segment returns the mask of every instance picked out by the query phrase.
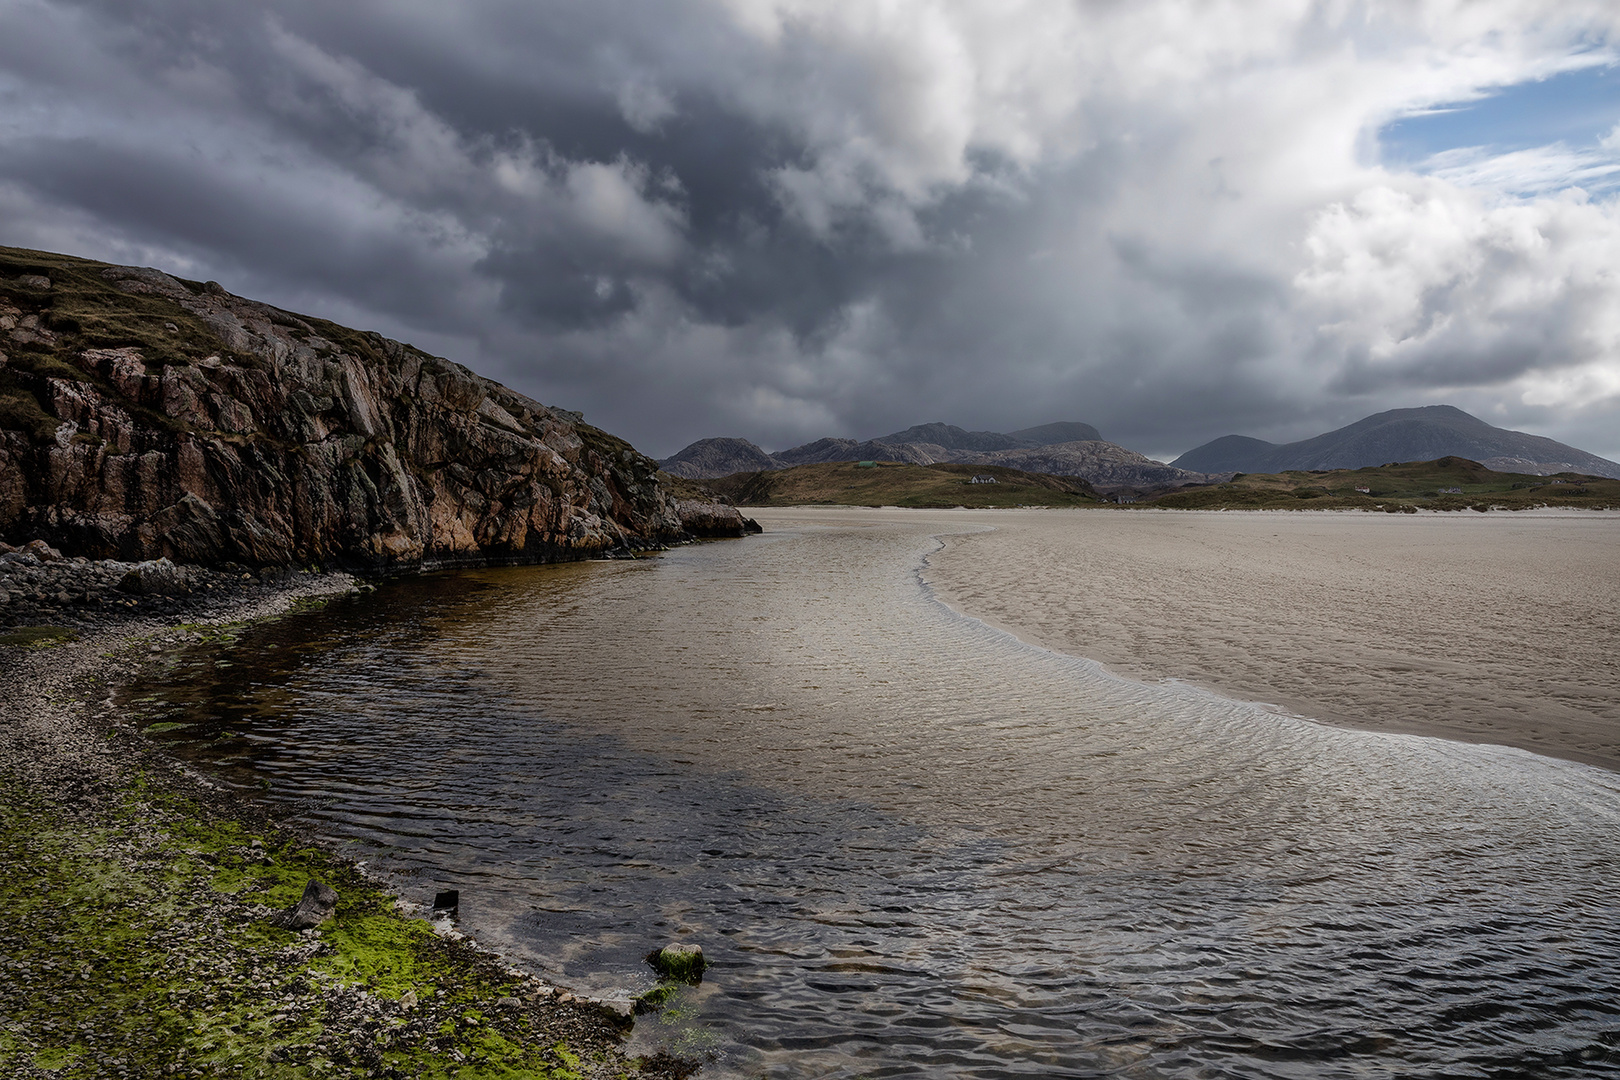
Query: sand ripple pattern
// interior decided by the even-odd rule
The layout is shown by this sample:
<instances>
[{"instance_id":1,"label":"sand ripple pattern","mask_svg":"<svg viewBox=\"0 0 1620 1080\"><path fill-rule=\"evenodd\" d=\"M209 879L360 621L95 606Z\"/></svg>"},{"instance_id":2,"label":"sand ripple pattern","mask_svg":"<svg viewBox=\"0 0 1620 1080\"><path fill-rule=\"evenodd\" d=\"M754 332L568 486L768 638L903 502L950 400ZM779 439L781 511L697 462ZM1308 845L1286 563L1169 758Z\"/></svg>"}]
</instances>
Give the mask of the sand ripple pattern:
<instances>
[{"instance_id":1,"label":"sand ripple pattern","mask_svg":"<svg viewBox=\"0 0 1620 1080\"><path fill-rule=\"evenodd\" d=\"M260 630L236 668L212 669L205 654L165 692L189 728L170 736L223 776L299 802L322 828L375 845L369 857L421 897L446 884L463 889L467 926L555 977L599 992L650 985L638 955L675 936L701 941L717 963L685 1025L642 1024L637 1040L674 1039L717 1055L707 1075L803 1077L1586 1077L1620 1070L1620 930L1613 878L1620 863L1620 793L1614 774L1517 751L1322 727L1179 685L1130 683L1087 661L1028 646L943 606L918 577L939 531L973 529L972 518L918 517L891 522L802 524L749 541L698 546L639 563L465 573L400 584L294 624Z\"/></svg>"}]
</instances>

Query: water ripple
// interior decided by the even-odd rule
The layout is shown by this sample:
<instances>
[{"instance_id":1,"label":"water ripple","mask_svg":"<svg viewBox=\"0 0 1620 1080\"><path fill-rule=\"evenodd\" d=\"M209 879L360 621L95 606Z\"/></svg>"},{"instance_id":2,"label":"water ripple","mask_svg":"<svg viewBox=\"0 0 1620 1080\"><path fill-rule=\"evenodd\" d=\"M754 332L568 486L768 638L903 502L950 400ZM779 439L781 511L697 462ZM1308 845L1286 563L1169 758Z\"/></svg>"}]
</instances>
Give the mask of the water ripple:
<instances>
[{"instance_id":1,"label":"water ripple","mask_svg":"<svg viewBox=\"0 0 1620 1080\"><path fill-rule=\"evenodd\" d=\"M638 956L668 937L699 939L716 964L685 1027L646 1025L642 1041L708 1031L718 1054L711 1075L1016 1077L1586 1077L1620 1070L1620 930L1612 879L1620 854L1620 795L1612 775L1515 751L1330 729L1180 686L1131 684L1090 663L1027 646L938 605L916 577L933 540L924 524L801 530L682 550L650 562L439 575L252 633L225 669L203 651L162 691L175 715L195 725L165 737L233 783L263 785L333 834L373 845L368 858L422 898L439 886L461 887L468 926L555 978L588 989L633 991L651 984Z\"/></svg>"}]
</instances>

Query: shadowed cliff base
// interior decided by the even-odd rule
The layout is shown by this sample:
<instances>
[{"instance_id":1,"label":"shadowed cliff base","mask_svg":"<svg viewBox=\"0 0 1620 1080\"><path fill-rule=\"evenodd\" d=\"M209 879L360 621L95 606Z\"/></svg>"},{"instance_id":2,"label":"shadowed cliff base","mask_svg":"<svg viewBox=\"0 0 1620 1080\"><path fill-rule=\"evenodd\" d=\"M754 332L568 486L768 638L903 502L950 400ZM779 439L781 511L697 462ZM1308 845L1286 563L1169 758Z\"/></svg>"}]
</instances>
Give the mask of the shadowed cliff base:
<instances>
[{"instance_id":1,"label":"shadowed cliff base","mask_svg":"<svg viewBox=\"0 0 1620 1080\"><path fill-rule=\"evenodd\" d=\"M566 560L645 550L702 535L743 535L743 519L714 495L678 498L661 486L655 462L570 412L541 404L452 362L395 341L229 294L215 283L187 282L154 269L116 266L48 253L0 247L0 540L43 539L72 556L259 566L318 563L395 571L447 566Z\"/></svg>"}]
</instances>

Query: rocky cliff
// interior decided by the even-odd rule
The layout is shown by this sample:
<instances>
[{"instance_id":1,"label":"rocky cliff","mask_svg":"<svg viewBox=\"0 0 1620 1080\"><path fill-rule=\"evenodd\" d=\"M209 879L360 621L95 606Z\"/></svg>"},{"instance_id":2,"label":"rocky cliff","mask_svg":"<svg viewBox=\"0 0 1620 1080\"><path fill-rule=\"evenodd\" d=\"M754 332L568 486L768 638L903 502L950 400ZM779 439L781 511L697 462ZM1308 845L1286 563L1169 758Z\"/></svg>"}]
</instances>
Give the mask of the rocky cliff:
<instances>
[{"instance_id":1,"label":"rocky cliff","mask_svg":"<svg viewBox=\"0 0 1620 1080\"><path fill-rule=\"evenodd\" d=\"M75 556L264 565L313 562L390 569L573 559L656 546L687 537L682 511L707 534L744 531L735 508L673 497L657 480L656 463L574 414L542 405L460 366L398 342L231 295L215 284L184 281L153 269L113 266L69 257L0 247L0 539L18 543L38 537Z\"/></svg>"}]
</instances>

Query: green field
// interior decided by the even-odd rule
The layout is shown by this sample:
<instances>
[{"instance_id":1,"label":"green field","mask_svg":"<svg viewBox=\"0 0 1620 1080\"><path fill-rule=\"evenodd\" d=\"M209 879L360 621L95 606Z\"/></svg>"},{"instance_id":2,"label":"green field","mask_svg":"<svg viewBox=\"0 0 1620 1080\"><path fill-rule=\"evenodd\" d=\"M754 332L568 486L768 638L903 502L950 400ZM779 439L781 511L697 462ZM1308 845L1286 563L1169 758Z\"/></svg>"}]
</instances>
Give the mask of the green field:
<instances>
[{"instance_id":1,"label":"green field","mask_svg":"<svg viewBox=\"0 0 1620 1080\"><path fill-rule=\"evenodd\" d=\"M1495 472L1478 463L1456 456L1433 461L1392 464L1355 470L1291 471L1278 474L1238 474L1231 483L1193 488L1185 488L1142 498L1140 505L1185 509L1360 509L1410 513L1418 509L1455 510L1524 509L1541 506L1620 508L1620 480L1567 473L1549 476Z\"/></svg>"},{"instance_id":2,"label":"green field","mask_svg":"<svg viewBox=\"0 0 1620 1080\"><path fill-rule=\"evenodd\" d=\"M804 465L785 470L743 473L703 482L743 506L835 505L911 507L915 508L1051 506L1058 507L1099 505L1101 500L1088 483L1078 477L1058 477L993 466L944 464L925 466L886 462L867 463L838 462ZM995 476L997 483L972 484L972 476Z\"/></svg>"}]
</instances>

